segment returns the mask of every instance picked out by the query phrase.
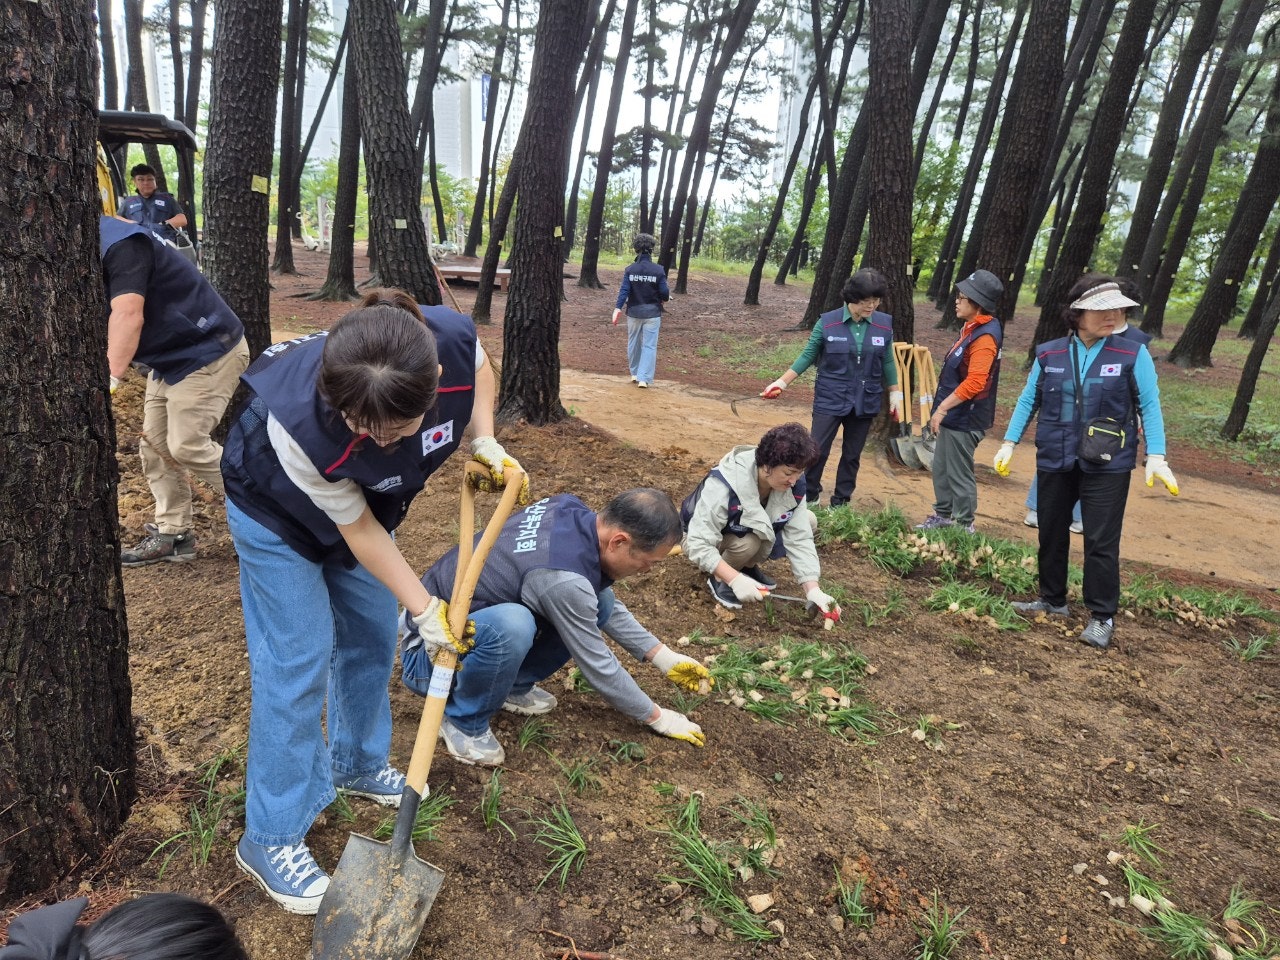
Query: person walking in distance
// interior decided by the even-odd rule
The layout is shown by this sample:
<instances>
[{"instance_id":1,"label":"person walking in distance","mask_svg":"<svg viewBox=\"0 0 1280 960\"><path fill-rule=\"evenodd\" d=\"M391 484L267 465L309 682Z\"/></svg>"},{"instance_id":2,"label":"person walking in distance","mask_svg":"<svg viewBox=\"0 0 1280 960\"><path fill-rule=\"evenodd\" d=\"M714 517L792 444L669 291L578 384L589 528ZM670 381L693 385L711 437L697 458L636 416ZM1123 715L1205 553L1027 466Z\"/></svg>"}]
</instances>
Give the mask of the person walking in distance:
<instances>
[{"instance_id":1,"label":"person walking in distance","mask_svg":"<svg viewBox=\"0 0 1280 960\"><path fill-rule=\"evenodd\" d=\"M656 355L664 303L671 298L665 269L651 259L656 240L651 234L637 233L632 242L637 257L625 270L611 321L617 325L625 309L628 335L628 362L631 379L639 388L646 388L653 382L656 366Z\"/></svg>"}]
</instances>

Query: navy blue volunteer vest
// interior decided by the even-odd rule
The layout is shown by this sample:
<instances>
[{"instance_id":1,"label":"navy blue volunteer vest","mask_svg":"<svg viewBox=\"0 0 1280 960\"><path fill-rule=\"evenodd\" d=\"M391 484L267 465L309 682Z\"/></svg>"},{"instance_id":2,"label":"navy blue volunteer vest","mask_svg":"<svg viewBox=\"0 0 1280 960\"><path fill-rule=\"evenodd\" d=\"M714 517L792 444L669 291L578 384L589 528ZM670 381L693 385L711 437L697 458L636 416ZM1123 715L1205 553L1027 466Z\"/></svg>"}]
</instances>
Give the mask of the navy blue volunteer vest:
<instances>
[{"instance_id":1,"label":"navy blue volunteer vest","mask_svg":"<svg viewBox=\"0 0 1280 960\"><path fill-rule=\"evenodd\" d=\"M661 280L665 277L665 270L659 265L653 263L650 256L641 254L634 263L626 267L625 272L629 285L629 293L625 309L626 315L640 319L649 319L661 316L662 312Z\"/></svg>"},{"instance_id":2,"label":"navy blue volunteer vest","mask_svg":"<svg viewBox=\"0 0 1280 960\"><path fill-rule=\"evenodd\" d=\"M376 520L388 531L394 531L428 478L458 446L470 420L474 396L476 336L470 320L447 309L442 315L432 311L426 322L435 335L442 371L436 406L426 414L421 430L388 450L367 439L358 442L341 417L320 395L316 387L327 333L319 333L270 347L241 378L252 392L231 431L224 449L222 469L228 497L243 511L279 536L303 557L316 562L335 557L352 566L355 562L333 521L288 479L269 441L265 424L269 411L301 447L321 475L332 481L351 479L359 485Z\"/></svg>"},{"instance_id":3,"label":"navy blue volunteer vest","mask_svg":"<svg viewBox=\"0 0 1280 960\"><path fill-rule=\"evenodd\" d=\"M843 321L844 307L820 315L818 322L823 330L822 350L818 360L813 409L817 413L843 417L851 412L860 417L872 417L880 411L883 392L883 369L886 352L892 349L893 335L891 315L874 310L868 319L869 324L859 356L851 331L852 324Z\"/></svg>"},{"instance_id":4,"label":"navy blue volunteer vest","mask_svg":"<svg viewBox=\"0 0 1280 960\"><path fill-rule=\"evenodd\" d=\"M989 335L995 338L998 353L992 364L986 385L978 395L950 409L943 418L942 425L950 429L962 431L983 431L991 427L994 422L996 398L1001 361L1002 327L998 320L993 318L976 328L966 337L957 342L948 352L939 377L932 409L936 410L939 403L953 392L968 375L968 347L980 336Z\"/></svg>"},{"instance_id":5,"label":"navy blue volunteer vest","mask_svg":"<svg viewBox=\"0 0 1280 960\"><path fill-rule=\"evenodd\" d=\"M157 191L149 199L136 194L124 198L121 204L121 215L127 219L144 226L165 239L173 241L177 239L177 231L166 223L183 211L181 207L171 195Z\"/></svg>"},{"instance_id":6,"label":"navy blue volunteer vest","mask_svg":"<svg viewBox=\"0 0 1280 960\"><path fill-rule=\"evenodd\" d=\"M506 522L486 562L470 605L473 611L505 603L520 603L524 580L531 571L542 569L565 571L585 577L597 595L613 583L601 571L596 516L581 500L571 495L561 494L534 503ZM421 579L431 595L447 598L451 595L459 548L454 547L432 566Z\"/></svg>"},{"instance_id":7,"label":"navy blue volunteer vest","mask_svg":"<svg viewBox=\"0 0 1280 960\"><path fill-rule=\"evenodd\" d=\"M150 367L161 380L168 384L174 384L230 352L244 338L243 326L231 309L191 262L175 249L165 244L144 227L103 216L100 220L100 253L104 259L111 247L131 236L142 236L153 246L154 266L143 307L144 322L134 360Z\"/></svg>"},{"instance_id":8,"label":"navy blue volunteer vest","mask_svg":"<svg viewBox=\"0 0 1280 960\"><path fill-rule=\"evenodd\" d=\"M740 498L721 471L717 468L708 473L693 492L682 501L680 512L683 529L687 532L689 523L708 482L714 478L724 485L728 492L728 518L720 534L742 537L754 532L741 524L743 510ZM782 543L782 531L793 518L795 507L771 522L775 538L770 558L777 559L785 555L785 549ZM803 473L789 491L794 496L796 508L805 499L807 484Z\"/></svg>"},{"instance_id":9,"label":"navy blue volunteer vest","mask_svg":"<svg viewBox=\"0 0 1280 960\"><path fill-rule=\"evenodd\" d=\"M1085 472L1116 472L1132 470L1136 466L1137 412L1135 407L1136 383L1133 369L1141 345L1120 336L1111 336L1083 374L1084 401L1077 417L1075 384L1069 337L1049 342L1037 348L1036 361L1041 373L1037 389L1038 414L1036 435L1037 468L1049 472L1067 472L1077 465ZM1126 425L1126 431L1131 438L1109 464L1097 464L1077 460L1077 450L1085 424L1098 417L1112 417Z\"/></svg>"}]
</instances>

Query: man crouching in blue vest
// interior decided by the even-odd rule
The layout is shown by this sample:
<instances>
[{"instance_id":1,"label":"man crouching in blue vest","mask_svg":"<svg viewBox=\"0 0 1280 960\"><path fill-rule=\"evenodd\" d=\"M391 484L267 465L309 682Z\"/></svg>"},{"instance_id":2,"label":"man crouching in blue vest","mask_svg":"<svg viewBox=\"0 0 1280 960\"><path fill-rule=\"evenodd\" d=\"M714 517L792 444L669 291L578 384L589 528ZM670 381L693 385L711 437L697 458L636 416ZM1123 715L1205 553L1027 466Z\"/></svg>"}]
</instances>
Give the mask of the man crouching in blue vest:
<instances>
[{"instance_id":1,"label":"man crouching in blue vest","mask_svg":"<svg viewBox=\"0 0 1280 960\"><path fill-rule=\"evenodd\" d=\"M573 495L562 494L539 501L507 521L488 558L472 598L470 615L475 625L474 647L459 650L465 657L446 706L440 734L450 755L467 764L501 766L506 753L490 729L490 720L500 709L523 715L546 714L558 704L555 696L536 685L573 659L587 681L613 708L662 735L704 747L703 730L682 714L659 706L642 690L604 642L601 630L637 659L651 663L672 682L689 692L708 691L713 682L706 667L689 657L674 652L645 629L614 595L612 583L648 570L667 555L682 533L679 514L665 492L639 487L616 496L598 515ZM402 621L401 654L404 684L420 695L428 694L434 650L421 638L412 621ZM428 570L421 582L433 596L448 596L454 579L458 551L455 547Z\"/></svg>"}]
</instances>

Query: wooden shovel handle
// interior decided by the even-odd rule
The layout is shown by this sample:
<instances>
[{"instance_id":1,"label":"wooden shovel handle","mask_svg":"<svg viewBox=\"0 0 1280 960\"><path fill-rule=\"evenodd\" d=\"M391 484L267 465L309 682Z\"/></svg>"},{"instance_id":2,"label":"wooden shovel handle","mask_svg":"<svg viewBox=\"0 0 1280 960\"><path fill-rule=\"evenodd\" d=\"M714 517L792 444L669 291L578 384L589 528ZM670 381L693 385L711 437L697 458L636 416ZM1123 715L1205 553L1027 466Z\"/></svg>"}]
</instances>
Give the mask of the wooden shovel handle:
<instances>
[{"instance_id":1,"label":"wooden shovel handle","mask_svg":"<svg viewBox=\"0 0 1280 960\"><path fill-rule=\"evenodd\" d=\"M461 493L459 547L454 583L448 611L449 627L454 636L461 636L469 611L470 603L485 561L504 525L514 509L524 478L523 470L508 466L503 470L506 481L502 497L487 525L478 545L474 546L475 489L469 481L469 474L489 476L489 469L473 460L466 464ZM421 796L426 785L453 676L457 666L457 652L446 646L434 654L431 680L406 777L409 785Z\"/></svg>"}]
</instances>

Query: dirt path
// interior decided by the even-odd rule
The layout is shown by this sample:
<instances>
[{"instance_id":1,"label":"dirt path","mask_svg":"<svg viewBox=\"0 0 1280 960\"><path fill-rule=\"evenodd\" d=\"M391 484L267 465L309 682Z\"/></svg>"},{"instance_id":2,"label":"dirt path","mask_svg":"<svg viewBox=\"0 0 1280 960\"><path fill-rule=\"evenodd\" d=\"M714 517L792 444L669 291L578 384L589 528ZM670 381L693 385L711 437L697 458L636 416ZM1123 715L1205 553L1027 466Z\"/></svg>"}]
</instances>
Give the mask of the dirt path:
<instances>
[{"instance_id":1,"label":"dirt path","mask_svg":"<svg viewBox=\"0 0 1280 960\"><path fill-rule=\"evenodd\" d=\"M1181 491L1177 499L1144 486L1141 471L1135 471L1126 517L1122 557L1160 567L1168 567L1273 590L1280 588L1280 575L1266 557L1274 556L1280 535L1280 496L1186 475L1179 476ZM726 393L660 381L643 393L622 377L563 369L561 376L561 401L579 417L653 453L678 447L714 462L734 444L754 442L767 428L792 419L808 424L809 408L796 403L756 401L738 404L740 419L731 414ZM1034 468L1033 449L1024 443L1016 453L1010 480L999 479L988 466L999 441L988 437L978 449L980 491L977 525L995 535L1034 541L1035 531L1023 525L1023 498ZM859 509L895 503L910 517L927 515L932 502L932 489L928 473L898 467L870 442L861 467L854 503ZM832 455L823 484L829 490L834 480L836 457ZM1073 538L1074 552L1080 554L1081 539Z\"/></svg>"}]
</instances>

